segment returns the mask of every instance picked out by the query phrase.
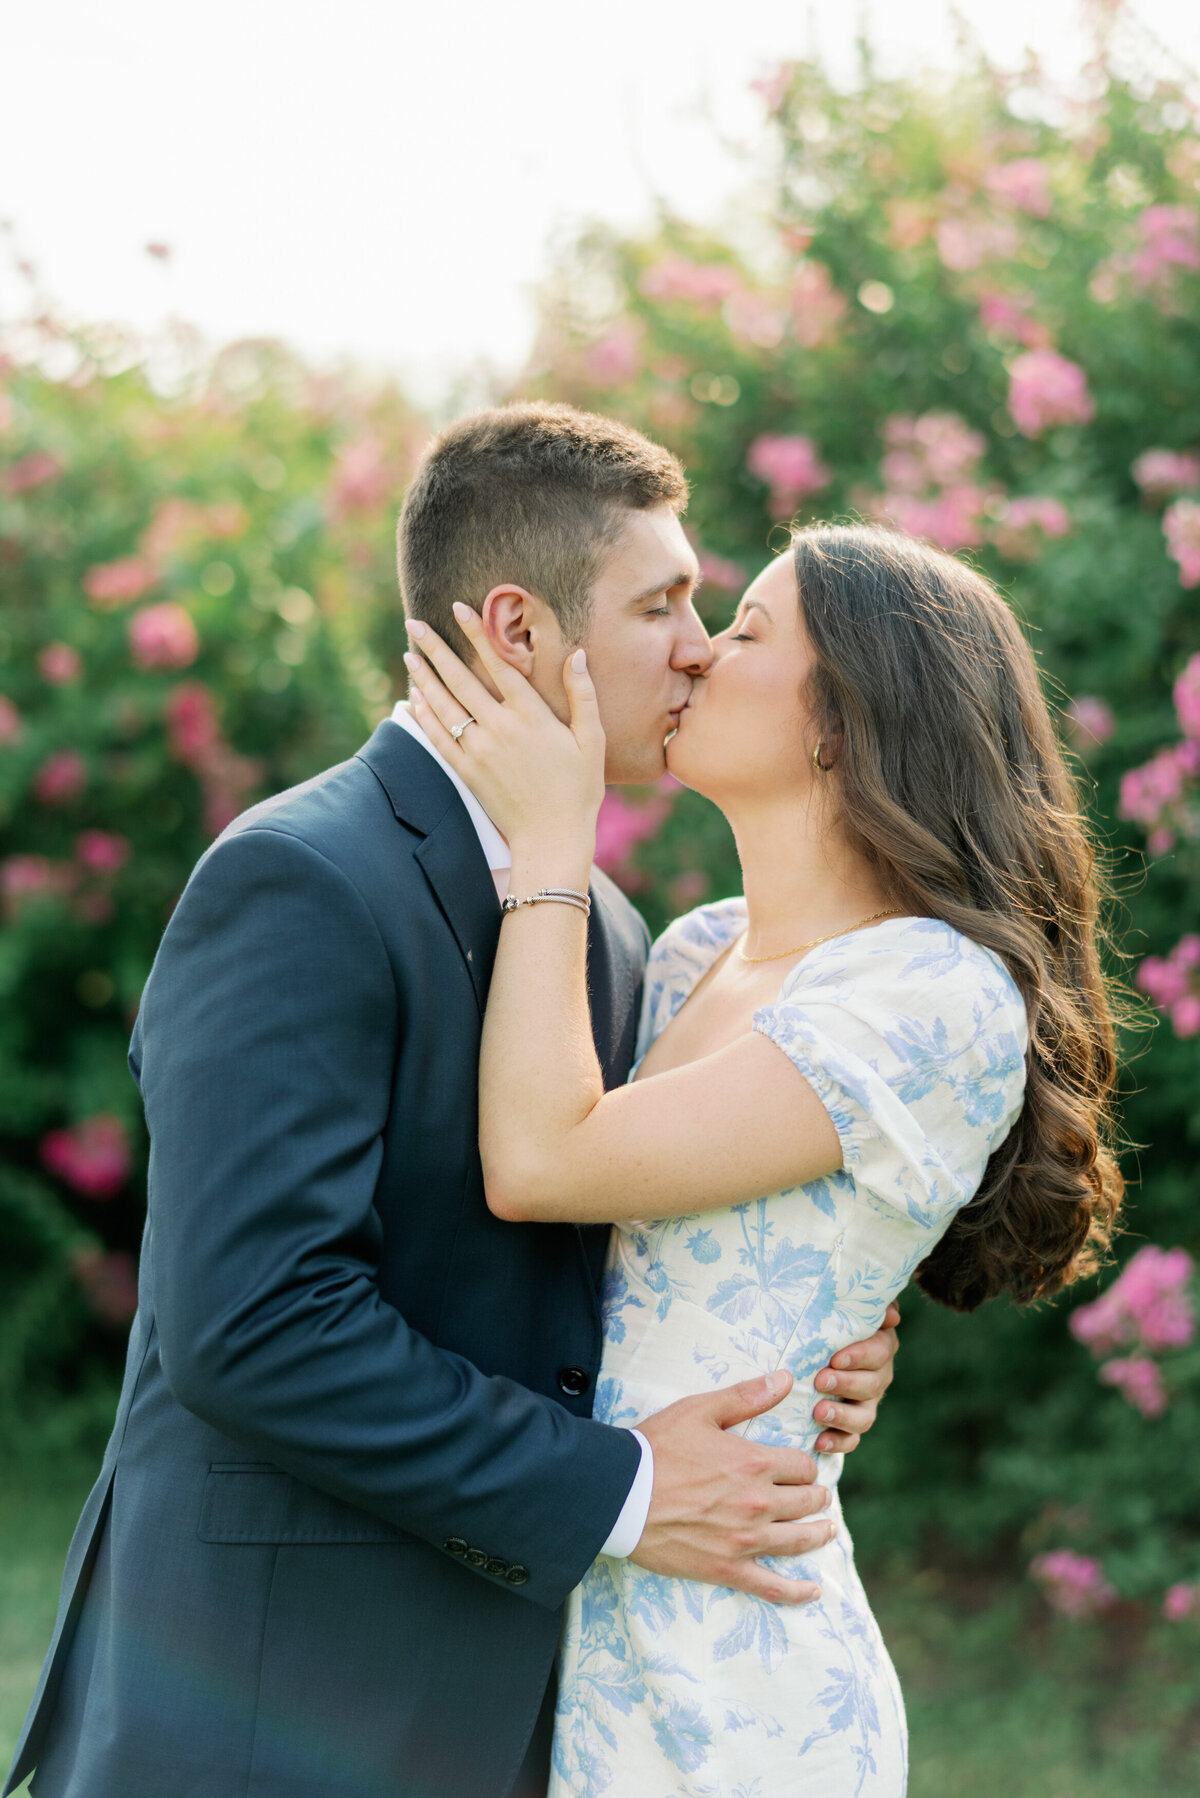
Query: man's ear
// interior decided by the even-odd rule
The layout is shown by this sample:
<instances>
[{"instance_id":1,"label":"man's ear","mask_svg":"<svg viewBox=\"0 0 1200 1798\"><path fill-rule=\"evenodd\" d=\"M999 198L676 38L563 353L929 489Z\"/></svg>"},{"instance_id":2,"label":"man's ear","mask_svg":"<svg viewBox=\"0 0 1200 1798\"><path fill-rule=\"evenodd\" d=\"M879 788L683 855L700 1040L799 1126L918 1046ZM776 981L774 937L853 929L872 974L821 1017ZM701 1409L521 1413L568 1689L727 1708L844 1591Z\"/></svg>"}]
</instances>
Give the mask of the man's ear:
<instances>
[{"instance_id":1,"label":"man's ear","mask_svg":"<svg viewBox=\"0 0 1200 1798\"><path fill-rule=\"evenodd\" d=\"M527 678L532 678L538 637L545 632L548 614L546 606L526 590L514 585L503 585L493 588L487 595L480 610L485 629L492 646L502 658Z\"/></svg>"}]
</instances>

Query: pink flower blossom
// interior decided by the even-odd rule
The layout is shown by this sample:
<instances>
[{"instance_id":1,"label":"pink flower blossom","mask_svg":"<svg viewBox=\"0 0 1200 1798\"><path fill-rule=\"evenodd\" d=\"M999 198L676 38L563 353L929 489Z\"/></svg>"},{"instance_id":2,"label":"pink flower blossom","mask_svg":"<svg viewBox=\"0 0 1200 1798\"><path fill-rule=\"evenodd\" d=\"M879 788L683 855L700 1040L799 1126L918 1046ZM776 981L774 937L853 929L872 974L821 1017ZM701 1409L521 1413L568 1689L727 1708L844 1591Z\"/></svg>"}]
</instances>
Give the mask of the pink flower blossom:
<instances>
[{"instance_id":1,"label":"pink flower blossom","mask_svg":"<svg viewBox=\"0 0 1200 1798\"><path fill-rule=\"evenodd\" d=\"M1094 416L1095 406L1088 389L1086 374L1080 366L1049 349L1033 349L1018 356L1011 366L1008 408L1019 429L1028 437L1035 437L1053 426L1089 423Z\"/></svg>"},{"instance_id":2,"label":"pink flower blossom","mask_svg":"<svg viewBox=\"0 0 1200 1798\"><path fill-rule=\"evenodd\" d=\"M663 797L656 796L640 804L633 804L621 794L610 788L603 799L597 823L596 863L605 871L616 874L625 868L636 844L655 835L666 815L671 801Z\"/></svg>"},{"instance_id":3,"label":"pink flower blossom","mask_svg":"<svg viewBox=\"0 0 1200 1798\"><path fill-rule=\"evenodd\" d=\"M382 441L375 433L369 432L340 448L337 454L329 491L329 515L335 521L371 515L393 497L397 491L398 479Z\"/></svg>"},{"instance_id":4,"label":"pink flower blossom","mask_svg":"<svg viewBox=\"0 0 1200 1798\"><path fill-rule=\"evenodd\" d=\"M813 440L807 436L763 434L751 444L747 457L748 471L770 487L769 508L773 517L789 517L801 500L827 486L832 478L830 471L821 461Z\"/></svg>"},{"instance_id":5,"label":"pink flower blossom","mask_svg":"<svg viewBox=\"0 0 1200 1798\"><path fill-rule=\"evenodd\" d=\"M1039 158L1027 157L991 167L984 176L987 191L996 204L1041 218L1047 217L1053 207L1047 167Z\"/></svg>"},{"instance_id":6,"label":"pink flower blossom","mask_svg":"<svg viewBox=\"0 0 1200 1798\"><path fill-rule=\"evenodd\" d=\"M1011 258L1017 246L1017 235L1011 223L984 215L965 213L951 213L941 219L936 228L936 240L939 256L945 267L955 272L967 272L978 268L987 260Z\"/></svg>"},{"instance_id":7,"label":"pink flower blossom","mask_svg":"<svg viewBox=\"0 0 1200 1798\"><path fill-rule=\"evenodd\" d=\"M132 1158L126 1130L119 1118L110 1114L99 1114L71 1126L49 1132L42 1140L40 1151L43 1163L50 1172L84 1196L99 1200L109 1200L125 1184L131 1170Z\"/></svg>"},{"instance_id":8,"label":"pink flower blossom","mask_svg":"<svg viewBox=\"0 0 1200 1798\"><path fill-rule=\"evenodd\" d=\"M717 309L741 284L736 270L724 263L699 264L679 254L669 254L650 266L641 276L639 287L644 297L656 303L684 302L708 309Z\"/></svg>"},{"instance_id":9,"label":"pink flower blossom","mask_svg":"<svg viewBox=\"0 0 1200 1798\"><path fill-rule=\"evenodd\" d=\"M981 326L988 335L1011 340L1030 348L1050 347L1050 329L1030 315L1028 301L1013 295L986 288L979 298L979 313Z\"/></svg>"},{"instance_id":10,"label":"pink flower blossom","mask_svg":"<svg viewBox=\"0 0 1200 1798\"><path fill-rule=\"evenodd\" d=\"M15 496L31 491L46 482L55 478L62 470L62 465L56 456L46 451L34 451L10 465L4 472L1 478L4 489L11 495Z\"/></svg>"},{"instance_id":11,"label":"pink flower blossom","mask_svg":"<svg viewBox=\"0 0 1200 1798\"><path fill-rule=\"evenodd\" d=\"M93 604L105 608L131 603L141 597L157 580L157 570L145 557L125 557L112 562L95 565L88 570L83 579L84 592Z\"/></svg>"},{"instance_id":12,"label":"pink flower blossom","mask_svg":"<svg viewBox=\"0 0 1200 1798\"><path fill-rule=\"evenodd\" d=\"M166 702L166 717L170 750L175 758L186 765L193 766L202 761L218 742L220 734L215 702L211 691L201 683L191 682L174 687Z\"/></svg>"},{"instance_id":13,"label":"pink flower blossom","mask_svg":"<svg viewBox=\"0 0 1200 1798\"><path fill-rule=\"evenodd\" d=\"M773 348L779 345L784 336L788 322L786 310L777 299L742 288L730 296L724 307L724 317L733 336L740 341L749 343L761 348Z\"/></svg>"},{"instance_id":14,"label":"pink flower blossom","mask_svg":"<svg viewBox=\"0 0 1200 1798\"><path fill-rule=\"evenodd\" d=\"M1072 700L1065 711L1071 733L1081 745L1101 745L1110 739L1116 729L1116 720L1112 709L1104 699L1093 696L1081 695Z\"/></svg>"},{"instance_id":15,"label":"pink flower blossom","mask_svg":"<svg viewBox=\"0 0 1200 1798\"><path fill-rule=\"evenodd\" d=\"M102 1321L117 1326L126 1325L137 1309L137 1289L136 1266L133 1256L126 1251L106 1251L85 1248L77 1251L72 1260L73 1271L94 1312Z\"/></svg>"},{"instance_id":16,"label":"pink flower blossom","mask_svg":"<svg viewBox=\"0 0 1200 1798\"><path fill-rule=\"evenodd\" d=\"M1130 1356L1107 1361L1099 1367L1098 1376L1102 1383L1114 1386L1129 1403L1147 1418L1155 1418L1165 1413L1168 1403L1160 1369L1155 1362L1144 1356Z\"/></svg>"},{"instance_id":17,"label":"pink flower blossom","mask_svg":"<svg viewBox=\"0 0 1200 1798\"><path fill-rule=\"evenodd\" d=\"M751 80L750 88L762 98L769 116L778 116L794 80L797 64L791 61L781 62L769 75Z\"/></svg>"},{"instance_id":18,"label":"pink flower blossom","mask_svg":"<svg viewBox=\"0 0 1200 1798\"><path fill-rule=\"evenodd\" d=\"M5 917L11 921L18 915L21 907L27 901L57 896L69 892L75 884L78 872L70 865L33 854L17 854L5 858L0 864L0 897Z\"/></svg>"},{"instance_id":19,"label":"pink flower blossom","mask_svg":"<svg viewBox=\"0 0 1200 1798\"><path fill-rule=\"evenodd\" d=\"M1191 588L1200 585L1200 502L1178 498L1164 513L1163 526L1169 556L1180 565L1180 586Z\"/></svg>"},{"instance_id":20,"label":"pink flower blossom","mask_svg":"<svg viewBox=\"0 0 1200 1798\"><path fill-rule=\"evenodd\" d=\"M746 572L739 564L700 549L697 555L702 578L708 586L727 593L740 592L746 583Z\"/></svg>"},{"instance_id":21,"label":"pink flower blossom","mask_svg":"<svg viewBox=\"0 0 1200 1798\"><path fill-rule=\"evenodd\" d=\"M1069 534L1071 527L1070 515L1061 501L1049 496L1026 495L1012 499L1004 504L992 532L992 541L1011 560L1027 561L1035 558L1045 540L1060 538Z\"/></svg>"},{"instance_id":22,"label":"pink flower blossom","mask_svg":"<svg viewBox=\"0 0 1200 1798\"><path fill-rule=\"evenodd\" d=\"M1200 1584L1190 1585L1183 1583L1176 1583L1169 1588L1164 1596L1162 1614L1168 1621L1180 1621L1192 1615L1200 1613Z\"/></svg>"},{"instance_id":23,"label":"pink flower blossom","mask_svg":"<svg viewBox=\"0 0 1200 1798\"><path fill-rule=\"evenodd\" d=\"M44 680L53 685L70 685L79 678L82 668L82 661L77 651L67 643L55 642L45 646L37 657L38 668Z\"/></svg>"},{"instance_id":24,"label":"pink flower blossom","mask_svg":"<svg viewBox=\"0 0 1200 1798\"><path fill-rule=\"evenodd\" d=\"M1183 1248L1164 1250L1148 1244L1133 1256L1112 1285L1096 1300L1075 1310L1070 1317L1070 1332L1098 1357L1121 1347L1133 1346L1147 1353L1189 1346L1195 1332L1194 1308L1188 1288L1194 1272L1194 1262Z\"/></svg>"},{"instance_id":25,"label":"pink flower blossom","mask_svg":"<svg viewBox=\"0 0 1200 1798\"><path fill-rule=\"evenodd\" d=\"M847 309L847 297L835 288L829 269L822 263L802 257L797 263L793 272L791 301L793 336L803 348L815 349L832 339Z\"/></svg>"},{"instance_id":26,"label":"pink flower blossom","mask_svg":"<svg viewBox=\"0 0 1200 1798\"><path fill-rule=\"evenodd\" d=\"M81 756L72 750L54 753L44 761L33 778L33 794L39 802L46 805L66 804L78 797L86 787L88 778L87 767Z\"/></svg>"},{"instance_id":27,"label":"pink flower blossom","mask_svg":"<svg viewBox=\"0 0 1200 1798\"><path fill-rule=\"evenodd\" d=\"M590 348L586 360L588 378L599 386L621 386L635 380L641 366L641 348L642 330L634 320L619 320Z\"/></svg>"},{"instance_id":28,"label":"pink flower blossom","mask_svg":"<svg viewBox=\"0 0 1200 1798\"><path fill-rule=\"evenodd\" d=\"M1194 740L1200 739L1200 653L1190 659L1174 684L1173 699L1181 729L1185 737Z\"/></svg>"},{"instance_id":29,"label":"pink flower blossom","mask_svg":"<svg viewBox=\"0 0 1200 1798\"><path fill-rule=\"evenodd\" d=\"M1031 1564L1031 1572L1042 1587L1048 1603L1062 1614L1079 1620L1111 1607L1117 1595L1105 1577L1098 1561L1068 1549L1060 1549L1037 1556Z\"/></svg>"},{"instance_id":30,"label":"pink flower blossom","mask_svg":"<svg viewBox=\"0 0 1200 1798\"><path fill-rule=\"evenodd\" d=\"M131 851L128 839L119 834L95 830L81 832L76 841L76 860L93 874L110 875L120 870L128 861Z\"/></svg>"},{"instance_id":31,"label":"pink flower blossom","mask_svg":"<svg viewBox=\"0 0 1200 1798\"><path fill-rule=\"evenodd\" d=\"M1135 285L1142 289L1161 286L1170 279L1176 269L1200 270L1200 215L1196 208L1182 205L1152 205L1142 213L1137 221L1138 245L1133 257L1132 270Z\"/></svg>"},{"instance_id":32,"label":"pink flower blossom","mask_svg":"<svg viewBox=\"0 0 1200 1798\"><path fill-rule=\"evenodd\" d=\"M23 727L19 712L11 700L6 696L0 695L0 746L8 746L18 741L22 735Z\"/></svg>"},{"instance_id":33,"label":"pink flower blossom","mask_svg":"<svg viewBox=\"0 0 1200 1798\"><path fill-rule=\"evenodd\" d=\"M1185 994L1171 1006L1169 1014L1173 1030L1177 1038L1184 1039L1200 1034L1200 994L1193 991Z\"/></svg>"},{"instance_id":34,"label":"pink flower blossom","mask_svg":"<svg viewBox=\"0 0 1200 1798\"><path fill-rule=\"evenodd\" d=\"M200 647L199 637L192 619L181 606L173 602L163 602L139 611L130 619L127 632L132 660L142 670L179 669L189 666L197 657Z\"/></svg>"},{"instance_id":35,"label":"pink flower blossom","mask_svg":"<svg viewBox=\"0 0 1200 1798\"><path fill-rule=\"evenodd\" d=\"M893 415L884 423L884 439L887 450L882 467L885 479L892 485L917 494L928 487L945 486L970 477L986 451L986 439L956 413L933 411L919 416Z\"/></svg>"},{"instance_id":36,"label":"pink flower blossom","mask_svg":"<svg viewBox=\"0 0 1200 1798\"><path fill-rule=\"evenodd\" d=\"M1200 487L1200 452L1192 451L1178 452L1166 449L1152 448L1142 453L1132 465L1131 473L1136 483L1149 497L1161 498Z\"/></svg>"}]
</instances>

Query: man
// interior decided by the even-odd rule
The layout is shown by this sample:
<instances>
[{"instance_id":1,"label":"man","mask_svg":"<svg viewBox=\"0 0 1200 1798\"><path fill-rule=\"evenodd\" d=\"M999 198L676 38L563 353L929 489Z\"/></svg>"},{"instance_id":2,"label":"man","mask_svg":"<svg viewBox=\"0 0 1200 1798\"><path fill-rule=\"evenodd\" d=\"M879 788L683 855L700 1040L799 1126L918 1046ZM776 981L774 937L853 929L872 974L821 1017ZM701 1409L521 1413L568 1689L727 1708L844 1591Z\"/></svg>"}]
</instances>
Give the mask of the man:
<instances>
[{"instance_id":1,"label":"man","mask_svg":"<svg viewBox=\"0 0 1200 1798\"><path fill-rule=\"evenodd\" d=\"M630 1433L589 1420L601 1342L597 1291L605 1232L499 1223L485 1206L476 1145L475 1086L480 1024L500 924L506 848L473 799L400 709L354 759L248 812L205 854L172 917L144 995L130 1055L151 1131L149 1202L137 1314L114 1436L70 1551L58 1625L8 1790L33 1768L36 1798L528 1798L546 1782L552 1663L563 1599L598 1553L633 1554L648 1568L794 1600L801 1589L758 1564L767 1533L783 1522L798 1554L829 1539L811 1460L749 1445L729 1429L782 1397L763 1380L673 1406ZM698 568L678 522L687 491L675 459L622 426L560 408L531 406L461 421L432 446L407 498L400 528L400 569L408 611L445 628L445 608L467 595L504 653L560 705L565 646L586 641L618 780L650 781L663 770L663 740L711 651L691 602ZM589 943L596 1039L609 1084L626 1078L647 932L622 895L597 871ZM895 1342L884 1332L857 1350L826 1425L843 1433L869 1426Z\"/></svg>"}]
</instances>

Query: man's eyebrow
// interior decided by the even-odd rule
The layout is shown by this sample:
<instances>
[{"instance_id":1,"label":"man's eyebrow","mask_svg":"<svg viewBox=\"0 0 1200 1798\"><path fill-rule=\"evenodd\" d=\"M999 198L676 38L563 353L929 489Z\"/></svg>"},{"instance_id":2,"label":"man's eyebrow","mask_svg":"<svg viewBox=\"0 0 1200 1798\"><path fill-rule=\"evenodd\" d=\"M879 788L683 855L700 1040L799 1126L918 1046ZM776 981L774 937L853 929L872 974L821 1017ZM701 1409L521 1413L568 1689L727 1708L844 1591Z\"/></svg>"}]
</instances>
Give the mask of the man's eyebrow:
<instances>
[{"instance_id":1,"label":"man's eyebrow","mask_svg":"<svg viewBox=\"0 0 1200 1798\"><path fill-rule=\"evenodd\" d=\"M688 586L693 593L701 586L703 577L698 570L683 569L657 582L632 598L629 603L635 605L659 594L679 586Z\"/></svg>"}]
</instances>

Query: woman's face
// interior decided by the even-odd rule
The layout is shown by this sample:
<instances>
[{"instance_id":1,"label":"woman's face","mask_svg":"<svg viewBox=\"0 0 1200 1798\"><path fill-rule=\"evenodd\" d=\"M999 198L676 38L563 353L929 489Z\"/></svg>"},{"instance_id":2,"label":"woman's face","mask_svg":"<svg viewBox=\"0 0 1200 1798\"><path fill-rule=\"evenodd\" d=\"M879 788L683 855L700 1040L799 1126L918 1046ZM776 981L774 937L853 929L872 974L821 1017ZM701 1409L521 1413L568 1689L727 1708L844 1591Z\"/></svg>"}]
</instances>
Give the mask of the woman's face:
<instances>
[{"instance_id":1,"label":"woman's face","mask_svg":"<svg viewBox=\"0 0 1200 1798\"><path fill-rule=\"evenodd\" d=\"M816 739L803 700L813 656L803 622L791 553L785 552L770 564L748 588L729 627L713 639L713 660L707 674L696 680L674 736L667 745L667 767L677 779L724 807L742 793L762 799L775 792L806 793L815 777L811 758Z\"/></svg>"}]
</instances>

